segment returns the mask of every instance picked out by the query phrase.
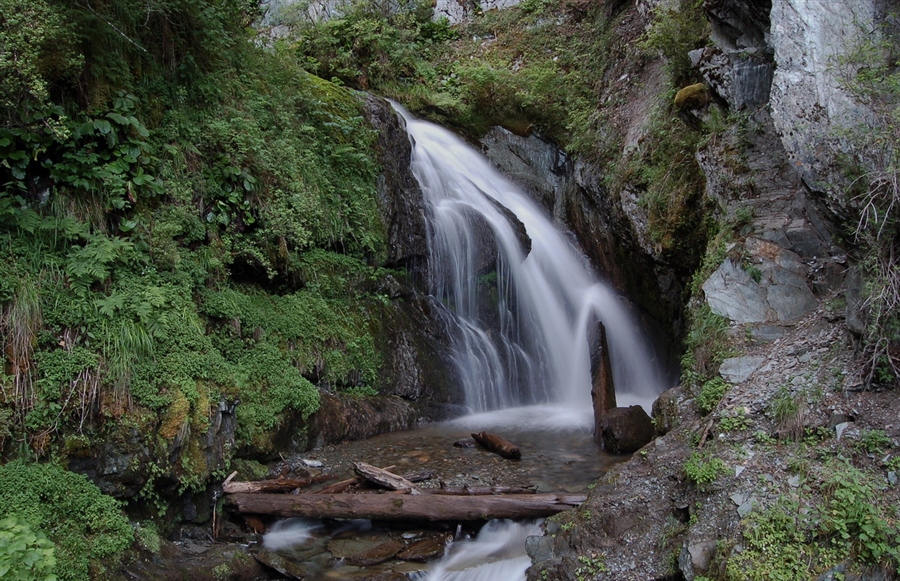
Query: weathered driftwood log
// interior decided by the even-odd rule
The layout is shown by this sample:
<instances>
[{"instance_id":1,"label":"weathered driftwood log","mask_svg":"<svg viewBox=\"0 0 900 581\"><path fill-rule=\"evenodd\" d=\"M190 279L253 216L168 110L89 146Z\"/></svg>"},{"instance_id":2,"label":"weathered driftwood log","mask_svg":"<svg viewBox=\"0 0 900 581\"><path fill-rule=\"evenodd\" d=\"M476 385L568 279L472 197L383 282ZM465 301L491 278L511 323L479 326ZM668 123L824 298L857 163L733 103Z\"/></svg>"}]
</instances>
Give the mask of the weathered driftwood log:
<instances>
[{"instance_id":1,"label":"weathered driftwood log","mask_svg":"<svg viewBox=\"0 0 900 581\"><path fill-rule=\"evenodd\" d=\"M426 491L434 494L451 495L469 495L473 496L505 494L535 494L537 489L533 486L470 486L466 485L462 486L447 486L442 481L440 489L430 490Z\"/></svg>"},{"instance_id":2,"label":"weathered driftwood log","mask_svg":"<svg viewBox=\"0 0 900 581\"><path fill-rule=\"evenodd\" d=\"M488 450L505 458L512 459L521 459L521 454L520 449L510 442L498 435L488 433L483 431L479 433L472 433L471 436L479 444Z\"/></svg>"},{"instance_id":3,"label":"weathered driftwood log","mask_svg":"<svg viewBox=\"0 0 900 581\"><path fill-rule=\"evenodd\" d=\"M227 481L223 483L223 492L227 494L236 493L267 493L290 492L296 489L305 487L315 483L320 483L328 480L332 477L328 475L320 475L311 478L297 479L280 478L260 481L241 482Z\"/></svg>"},{"instance_id":4,"label":"weathered driftwood log","mask_svg":"<svg viewBox=\"0 0 900 581\"><path fill-rule=\"evenodd\" d=\"M592 386L591 393L594 416L594 441L602 445L602 434L599 426L601 417L609 411L615 409L617 405L606 331L602 322L598 322L593 336L588 338L591 346L591 366Z\"/></svg>"},{"instance_id":5,"label":"weathered driftwood log","mask_svg":"<svg viewBox=\"0 0 900 581\"><path fill-rule=\"evenodd\" d=\"M382 469L363 462L354 462L354 471L361 477L367 480L390 490L403 491L413 494L421 494L416 486L411 482L402 477Z\"/></svg>"},{"instance_id":6,"label":"weathered driftwood log","mask_svg":"<svg viewBox=\"0 0 900 581\"><path fill-rule=\"evenodd\" d=\"M226 496L226 509L243 514L256 514L288 517L393 520L449 521L532 518L546 517L579 505L586 499L585 495L536 494L518 495L474 496L432 495L358 494L304 494L294 495L272 494L231 494Z\"/></svg>"}]
</instances>

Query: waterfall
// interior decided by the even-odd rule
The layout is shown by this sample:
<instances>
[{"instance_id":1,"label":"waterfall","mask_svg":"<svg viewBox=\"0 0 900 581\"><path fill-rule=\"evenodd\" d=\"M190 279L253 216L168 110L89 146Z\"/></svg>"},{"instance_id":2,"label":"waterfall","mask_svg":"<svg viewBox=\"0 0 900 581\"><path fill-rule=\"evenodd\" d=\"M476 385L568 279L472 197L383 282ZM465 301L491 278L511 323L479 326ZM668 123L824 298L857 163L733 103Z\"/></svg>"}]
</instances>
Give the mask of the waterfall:
<instances>
[{"instance_id":1,"label":"waterfall","mask_svg":"<svg viewBox=\"0 0 900 581\"><path fill-rule=\"evenodd\" d=\"M586 259L547 214L518 187L499 173L481 153L438 125L416 119L395 104L405 121L413 145L412 171L422 187L428 208L432 292L445 305L454 325L454 356L470 412L481 412L547 403L577 412L580 418L591 417L589 332L600 320L606 327L617 397L627 401L629 393L643 402L650 402L664 387L662 366L653 360L628 311L613 291L597 279Z\"/></svg>"}]
</instances>

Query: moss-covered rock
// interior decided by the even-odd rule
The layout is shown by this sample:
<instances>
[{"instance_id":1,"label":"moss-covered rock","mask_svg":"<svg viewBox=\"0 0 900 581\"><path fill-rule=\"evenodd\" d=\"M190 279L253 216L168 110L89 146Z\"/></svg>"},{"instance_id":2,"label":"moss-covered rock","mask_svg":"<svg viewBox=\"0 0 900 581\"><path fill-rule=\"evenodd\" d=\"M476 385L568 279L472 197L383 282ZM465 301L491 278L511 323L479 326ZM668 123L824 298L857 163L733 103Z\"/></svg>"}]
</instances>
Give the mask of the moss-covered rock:
<instances>
[{"instance_id":1,"label":"moss-covered rock","mask_svg":"<svg viewBox=\"0 0 900 581\"><path fill-rule=\"evenodd\" d=\"M685 87L679 90L674 97L674 105L678 110L685 111L701 109L709 103L709 94L704 83L697 83Z\"/></svg>"}]
</instances>

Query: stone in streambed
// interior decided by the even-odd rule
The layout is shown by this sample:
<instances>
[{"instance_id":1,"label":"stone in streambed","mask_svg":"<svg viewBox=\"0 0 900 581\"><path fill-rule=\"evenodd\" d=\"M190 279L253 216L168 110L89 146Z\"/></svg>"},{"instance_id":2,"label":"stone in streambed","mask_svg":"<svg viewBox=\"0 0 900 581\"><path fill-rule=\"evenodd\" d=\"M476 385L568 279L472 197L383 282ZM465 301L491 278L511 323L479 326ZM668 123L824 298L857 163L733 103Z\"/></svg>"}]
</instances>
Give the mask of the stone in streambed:
<instances>
[{"instance_id":1,"label":"stone in streambed","mask_svg":"<svg viewBox=\"0 0 900 581\"><path fill-rule=\"evenodd\" d=\"M256 560L266 566L271 568L290 579L303 580L314 578L315 571L311 570L309 563L298 563L290 560L272 551L266 550L261 550L255 556Z\"/></svg>"},{"instance_id":2,"label":"stone in streambed","mask_svg":"<svg viewBox=\"0 0 900 581\"><path fill-rule=\"evenodd\" d=\"M410 544L403 550L396 554L396 558L409 561L428 561L442 557L445 551L448 538L444 535L440 535Z\"/></svg>"},{"instance_id":3,"label":"stone in streambed","mask_svg":"<svg viewBox=\"0 0 900 581\"><path fill-rule=\"evenodd\" d=\"M607 451L614 454L626 454L635 452L650 442L656 433L651 419L640 405L634 405L626 408L615 408L603 415L598 422L597 427L599 434L599 440L603 448Z\"/></svg>"},{"instance_id":4,"label":"stone in streambed","mask_svg":"<svg viewBox=\"0 0 900 581\"><path fill-rule=\"evenodd\" d=\"M348 557L347 560L350 564L360 566L369 566L381 563L395 556L399 551L405 547L405 544L399 541L386 541L359 554Z\"/></svg>"}]
</instances>

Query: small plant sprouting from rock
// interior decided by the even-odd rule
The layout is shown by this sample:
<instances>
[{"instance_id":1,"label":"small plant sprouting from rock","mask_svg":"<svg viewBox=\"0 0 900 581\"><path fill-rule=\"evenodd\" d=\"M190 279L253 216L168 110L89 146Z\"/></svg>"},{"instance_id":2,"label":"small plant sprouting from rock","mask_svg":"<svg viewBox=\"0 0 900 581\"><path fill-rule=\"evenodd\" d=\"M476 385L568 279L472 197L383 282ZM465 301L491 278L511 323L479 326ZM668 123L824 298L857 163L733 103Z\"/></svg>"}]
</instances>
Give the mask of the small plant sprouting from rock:
<instances>
[{"instance_id":1,"label":"small plant sprouting from rock","mask_svg":"<svg viewBox=\"0 0 900 581\"><path fill-rule=\"evenodd\" d=\"M855 447L858 451L871 454L878 454L883 452L891 447L893 442L887 435L884 430L868 430L863 432L859 440L855 443Z\"/></svg>"},{"instance_id":2,"label":"small plant sprouting from rock","mask_svg":"<svg viewBox=\"0 0 900 581\"><path fill-rule=\"evenodd\" d=\"M717 457L711 457L706 454L695 451L689 458L684 466L685 473L689 480L695 483L699 489L705 490L722 474L728 469L723 460Z\"/></svg>"},{"instance_id":3,"label":"small plant sprouting from rock","mask_svg":"<svg viewBox=\"0 0 900 581\"><path fill-rule=\"evenodd\" d=\"M738 432L748 430L751 424L751 421L746 412L746 408L738 408L736 411L721 418L719 425L720 429L724 432Z\"/></svg>"},{"instance_id":4,"label":"small plant sprouting from rock","mask_svg":"<svg viewBox=\"0 0 900 581\"><path fill-rule=\"evenodd\" d=\"M707 415L716 407L730 387L722 378L716 377L704 383L696 399L697 406L703 415Z\"/></svg>"},{"instance_id":5,"label":"small plant sprouting from rock","mask_svg":"<svg viewBox=\"0 0 900 581\"><path fill-rule=\"evenodd\" d=\"M575 571L577 581L584 581L593 578L596 574L610 572L605 560L605 555L592 553L588 556L584 555L579 556L578 560L581 565Z\"/></svg>"}]
</instances>

